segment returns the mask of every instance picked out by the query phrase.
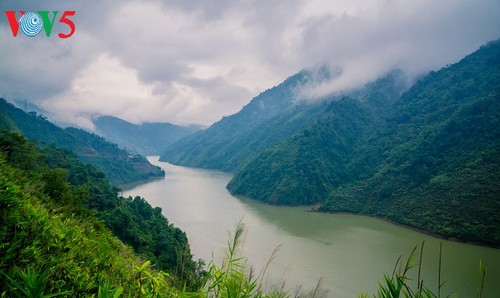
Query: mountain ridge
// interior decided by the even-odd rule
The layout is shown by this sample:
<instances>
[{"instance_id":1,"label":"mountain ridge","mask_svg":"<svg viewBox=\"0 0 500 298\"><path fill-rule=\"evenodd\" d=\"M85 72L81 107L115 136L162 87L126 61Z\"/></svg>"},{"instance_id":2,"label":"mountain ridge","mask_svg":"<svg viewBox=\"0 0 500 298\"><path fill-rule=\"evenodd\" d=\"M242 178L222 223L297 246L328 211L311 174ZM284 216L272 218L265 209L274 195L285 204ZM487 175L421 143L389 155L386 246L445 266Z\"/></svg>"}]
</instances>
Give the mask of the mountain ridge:
<instances>
[{"instance_id":1,"label":"mountain ridge","mask_svg":"<svg viewBox=\"0 0 500 298\"><path fill-rule=\"evenodd\" d=\"M153 179L164 176L164 172L159 168L149 163L143 156L130 154L123 150L119 149L117 145L108 142L101 137L78 128L70 127L63 129L48 121L45 117L34 112L27 113L9 103L4 99L0 99L0 128L2 128L21 133L29 139L38 142L70 150L76 153L80 160L96 166L105 172L109 180L116 186L122 187L135 182Z\"/></svg>"}]
</instances>

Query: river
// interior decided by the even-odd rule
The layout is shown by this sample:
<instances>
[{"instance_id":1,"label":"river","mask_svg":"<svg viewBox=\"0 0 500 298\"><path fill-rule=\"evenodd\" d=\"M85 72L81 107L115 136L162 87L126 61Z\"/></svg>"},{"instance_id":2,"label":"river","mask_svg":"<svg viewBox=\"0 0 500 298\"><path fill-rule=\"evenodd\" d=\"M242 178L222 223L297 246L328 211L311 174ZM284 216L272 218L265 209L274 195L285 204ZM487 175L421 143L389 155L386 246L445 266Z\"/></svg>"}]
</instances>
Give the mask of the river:
<instances>
[{"instance_id":1,"label":"river","mask_svg":"<svg viewBox=\"0 0 500 298\"><path fill-rule=\"evenodd\" d=\"M425 240L422 275L424 283L437 293L439 246L442 241L442 281L446 281L441 290L441 294L458 293L460 297L476 297L478 285L478 267L480 258L486 267L485 292L483 297L500 297L500 250L491 248L443 240L374 218L344 214L322 214L307 211L307 207L281 207L265 205L252 200L232 196L225 187L232 175L222 172L176 166L158 161L158 157L149 157L152 163L163 168L166 173L165 179L150 182L123 192L124 196L143 196L151 205L161 207L169 221L186 232L195 259L199 258L220 264L230 234L241 220L247 226L242 252L248 263L257 274L264 268L274 250L278 250L266 273L264 285L269 288L284 281L286 288L293 292L300 286L304 290L313 289L319 281L328 292L327 297L356 297L362 292L376 293L377 281L382 281L384 272L390 275L399 256L408 257L412 249Z\"/></svg>"}]
</instances>

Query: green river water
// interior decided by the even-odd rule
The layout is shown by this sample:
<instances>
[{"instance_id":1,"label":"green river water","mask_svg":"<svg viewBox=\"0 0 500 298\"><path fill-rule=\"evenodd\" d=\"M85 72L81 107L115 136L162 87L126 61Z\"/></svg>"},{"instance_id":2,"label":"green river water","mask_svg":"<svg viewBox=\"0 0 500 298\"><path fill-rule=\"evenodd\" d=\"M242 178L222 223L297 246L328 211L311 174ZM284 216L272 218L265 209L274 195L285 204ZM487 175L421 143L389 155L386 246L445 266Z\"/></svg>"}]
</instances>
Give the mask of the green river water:
<instances>
[{"instance_id":1,"label":"green river water","mask_svg":"<svg viewBox=\"0 0 500 298\"><path fill-rule=\"evenodd\" d=\"M478 265L480 259L486 267L485 293L482 297L500 297L500 250L491 248L443 240L374 218L345 214L322 214L307 211L309 207L281 207L265 205L252 200L232 196L225 187L230 178L230 174L207 170L181 167L159 162L157 157L151 157L150 161L166 170L165 179L147 183L123 192L124 196L143 196L151 205L161 207L169 221L186 232L195 258L220 263L230 234L240 220L246 225L246 233L242 253L247 258L248 266L258 273L262 270L275 249L280 249L266 272L264 285L268 287L285 282L285 287L293 293L299 287L305 291L313 289L321 279L322 288L328 291L326 297L356 297L362 292L376 293L377 281L382 281L384 273L391 273L399 256L407 257L413 248L425 241L422 274L424 283L437 293L439 248L441 241L443 246L441 280L446 281L441 290L442 297L455 292L460 297L476 297L478 282Z\"/></svg>"}]
</instances>

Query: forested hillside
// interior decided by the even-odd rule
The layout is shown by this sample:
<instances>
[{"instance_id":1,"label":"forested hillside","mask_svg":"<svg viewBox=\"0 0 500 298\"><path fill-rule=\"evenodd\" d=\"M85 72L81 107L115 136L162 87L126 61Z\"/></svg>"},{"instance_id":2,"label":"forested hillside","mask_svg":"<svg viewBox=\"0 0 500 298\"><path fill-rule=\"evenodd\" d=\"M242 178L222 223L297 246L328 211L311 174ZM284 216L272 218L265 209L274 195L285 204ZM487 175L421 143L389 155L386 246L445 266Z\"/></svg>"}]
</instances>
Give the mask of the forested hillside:
<instances>
[{"instance_id":1,"label":"forested hillside","mask_svg":"<svg viewBox=\"0 0 500 298\"><path fill-rule=\"evenodd\" d=\"M197 131L202 127L196 126L180 126L167 123L143 123L139 125L133 124L118 118L110 116L101 116L93 120L95 127L95 132L107 139L115 143L122 148L129 152L137 153L145 156L150 155L160 155L167 147L180 139Z\"/></svg>"},{"instance_id":2,"label":"forested hillside","mask_svg":"<svg viewBox=\"0 0 500 298\"><path fill-rule=\"evenodd\" d=\"M0 128L16 131L24 135L29 139L37 142L56 146L61 148L65 148L74 151L81 161L97 166L104 171L112 184L118 186L123 186L134 182L143 181L164 175L163 171L159 168L150 164L145 158L139 155L132 155L103 139L103 138L80 129L70 128L63 129L51 123L42 116L35 113L26 113L7 102L3 99L0 99Z\"/></svg>"},{"instance_id":3,"label":"forested hillside","mask_svg":"<svg viewBox=\"0 0 500 298\"><path fill-rule=\"evenodd\" d=\"M367 139L381 124L405 88L403 74L399 71L395 71L382 78L350 93L346 96L331 97L327 107L316 117L312 123L296 134L286 140L266 149L255 159L238 172L228 185L228 189L235 194L239 194L259 199L272 204L314 204L322 201L333 188L351 181L355 174L349 166L349 162L357 153L355 149Z\"/></svg>"},{"instance_id":4,"label":"forested hillside","mask_svg":"<svg viewBox=\"0 0 500 298\"><path fill-rule=\"evenodd\" d=\"M500 40L486 45L457 63L427 75L401 96L381 117L366 100L353 101L347 98L335 102L310 126L274 147L267 149L238 172L228 186L233 193L248 196L271 203L288 204L323 203L320 210L332 212L345 211L379 216L446 236L498 245L500 239Z\"/></svg>"},{"instance_id":5,"label":"forested hillside","mask_svg":"<svg viewBox=\"0 0 500 298\"><path fill-rule=\"evenodd\" d=\"M99 286L121 287L127 291L140 291L136 268L148 273L151 279L144 279L144 285L152 285L154 275L167 286L160 272L152 270L145 260L149 260L154 267L171 275L169 279L170 286L180 286L197 287L196 264L192 259L186 236L182 231L170 224L161 214L161 208L153 208L142 198L121 198L117 196L116 189L110 186L102 171L92 166L83 164L70 151L49 146L38 149L19 134L0 130L0 244L0 276L0 294L7 289L15 289L14 283L29 282L21 278L30 274L43 280L45 291L56 292L71 291L71 296L87 296L97 293ZM8 298L15 294L7 291ZM123 244L128 244L133 250Z\"/></svg>"},{"instance_id":6,"label":"forested hillside","mask_svg":"<svg viewBox=\"0 0 500 298\"><path fill-rule=\"evenodd\" d=\"M287 140L267 149L235 175L228 185L228 189L235 194L243 194L249 197L262 199L269 203L276 204L314 204L323 200L332 189L350 180L347 171L348 162L351 157L352 148L368 133L375 122L368 112L356 101L348 97L332 102L325 112L321 114L315 123Z\"/></svg>"}]
</instances>

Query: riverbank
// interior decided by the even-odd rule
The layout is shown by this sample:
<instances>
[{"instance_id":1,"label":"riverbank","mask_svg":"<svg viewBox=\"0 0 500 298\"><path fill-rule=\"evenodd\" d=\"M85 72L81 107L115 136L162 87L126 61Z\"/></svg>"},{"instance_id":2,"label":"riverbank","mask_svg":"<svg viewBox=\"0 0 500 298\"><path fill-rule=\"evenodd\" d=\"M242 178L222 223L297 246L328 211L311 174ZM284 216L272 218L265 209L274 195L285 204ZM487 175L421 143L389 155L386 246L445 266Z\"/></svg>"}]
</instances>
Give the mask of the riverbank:
<instances>
[{"instance_id":1,"label":"riverbank","mask_svg":"<svg viewBox=\"0 0 500 298\"><path fill-rule=\"evenodd\" d=\"M277 207L282 207L303 208L307 212L312 212L332 215L337 214L357 216L372 218L380 220L394 225L439 239L453 242L486 247L496 249L500 249L500 243L496 244L492 243L476 241L472 241L465 239L461 239L457 237L448 237L444 235L436 233L417 227L409 225L393 220L389 218L370 214L347 212L336 212L324 211L320 210L320 204L310 205L296 205L292 206L279 204L272 204L248 197L244 196L235 196L235 197L246 200L251 200L265 205Z\"/></svg>"},{"instance_id":2,"label":"riverbank","mask_svg":"<svg viewBox=\"0 0 500 298\"><path fill-rule=\"evenodd\" d=\"M439 239L445 240L453 242L466 244L486 247L500 250L500 243L495 245L495 244L474 241L470 241L453 237L447 237L443 235L435 233L416 227L408 225L392 220L388 218L374 215L358 213L344 212L331 212L323 211L313 208L308 211L311 212L316 212L326 214L338 214L355 216L366 217L377 219L400 227L433 237Z\"/></svg>"},{"instance_id":3,"label":"riverbank","mask_svg":"<svg viewBox=\"0 0 500 298\"><path fill-rule=\"evenodd\" d=\"M156 176L148 177L147 179L143 179L126 184L117 186L120 190L121 193L128 191L137 187L144 184L151 182L162 180L165 178L165 175L161 176Z\"/></svg>"}]
</instances>

